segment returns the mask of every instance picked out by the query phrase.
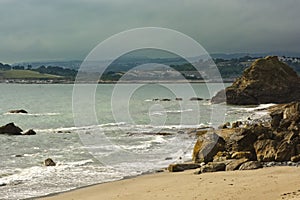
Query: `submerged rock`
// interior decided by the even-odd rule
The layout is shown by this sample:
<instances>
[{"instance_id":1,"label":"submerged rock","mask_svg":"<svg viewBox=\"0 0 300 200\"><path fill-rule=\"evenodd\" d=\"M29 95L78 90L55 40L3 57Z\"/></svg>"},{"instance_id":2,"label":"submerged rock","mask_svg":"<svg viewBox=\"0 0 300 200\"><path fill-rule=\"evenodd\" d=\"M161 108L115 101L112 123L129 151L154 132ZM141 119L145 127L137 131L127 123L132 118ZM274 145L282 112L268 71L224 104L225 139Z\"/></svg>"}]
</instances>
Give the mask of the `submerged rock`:
<instances>
[{"instance_id":1,"label":"submerged rock","mask_svg":"<svg viewBox=\"0 0 300 200\"><path fill-rule=\"evenodd\" d=\"M44 162L44 165L47 166L56 166L56 164L51 158L47 158Z\"/></svg>"},{"instance_id":2,"label":"submerged rock","mask_svg":"<svg viewBox=\"0 0 300 200\"><path fill-rule=\"evenodd\" d=\"M212 103L217 103L226 102L227 104L242 105L256 105L266 103L288 103L294 101L300 101L300 79L295 71L286 64L279 61L277 56L267 56L269 57L258 59L252 63L252 65L244 71L242 76L239 78L230 86L216 94L212 99Z\"/></svg>"},{"instance_id":3,"label":"submerged rock","mask_svg":"<svg viewBox=\"0 0 300 200\"><path fill-rule=\"evenodd\" d=\"M189 99L191 100L189 101L202 101L203 99L204 98L197 97L193 97Z\"/></svg>"},{"instance_id":4,"label":"submerged rock","mask_svg":"<svg viewBox=\"0 0 300 200\"><path fill-rule=\"evenodd\" d=\"M7 113L20 113L27 114L28 112L27 111L23 109L18 109L20 110L11 110Z\"/></svg>"},{"instance_id":5,"label":"submerged rock","mask_svg":"<svg viewBox=\"0 0 300 200\"><path fill-rule=\"evenodd\" d=\"M36 132L32 129L29 130L22 135L36 135Z\"/></svg>"}]
</instances>

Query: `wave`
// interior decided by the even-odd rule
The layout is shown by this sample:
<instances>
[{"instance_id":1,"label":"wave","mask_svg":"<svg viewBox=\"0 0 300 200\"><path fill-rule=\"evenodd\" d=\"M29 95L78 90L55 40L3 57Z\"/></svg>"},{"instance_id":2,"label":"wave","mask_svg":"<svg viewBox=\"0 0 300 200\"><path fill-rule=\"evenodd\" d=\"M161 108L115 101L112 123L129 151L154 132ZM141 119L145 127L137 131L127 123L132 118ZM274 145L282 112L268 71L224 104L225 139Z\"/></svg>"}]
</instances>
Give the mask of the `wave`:
<instances>
[{"instance_id":1,"label":"wave","mask_svg":"<svg viewBox=\"0 0 300 200\"><path fill-rule=\"evenodd\" d=\"M161 116L167 114L178 114L187 112L191 112L194 110L192 109L188 109L184 110L173 110L159 111L155 111L150 113L150 115L159 115Z\"/></svg>"},{"instance_id":2,"label":"wave","mask_svg":"<svg viewBox=\"0 0 300 200\"><path fill-rule=\"evenodd\" d=\"M29 116L57 116L62 114L60 113L53 113L49 112L51 113L5 113L2 115L14 115Z\"/></svg>"},{"instance_id":3,"label":"wave","mask_svg":"<svg viewBox=\"0 0 300 200\"><path fill-rule=\"evenodd\" d=\"M117 127L122 126L127 124L124 122L118 122L116 123L108 123L97 125L93 125L77 127L66 127L51 129L36 129L36 131L43 132L47 132L64 133L70 133L72 131L76 131L89 130L101 128L110 127Z\"/></svg>"}]
</instances>

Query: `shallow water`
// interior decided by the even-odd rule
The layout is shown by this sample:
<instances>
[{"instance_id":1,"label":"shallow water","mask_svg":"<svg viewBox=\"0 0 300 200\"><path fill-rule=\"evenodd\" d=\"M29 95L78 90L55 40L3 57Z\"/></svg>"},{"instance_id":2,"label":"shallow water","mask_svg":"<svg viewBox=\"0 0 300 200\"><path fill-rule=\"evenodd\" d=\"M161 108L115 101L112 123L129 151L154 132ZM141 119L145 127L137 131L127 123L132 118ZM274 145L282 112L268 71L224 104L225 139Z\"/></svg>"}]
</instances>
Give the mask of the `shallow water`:
<instances>
[{"instance_id":1,"label":"shallow water","mask_svg":"<svg viewBox=\"0 0 300 200\"><path fill-rule=\"evenodd\" d=\"M32 85L0 84L0 125L13 122L24 130L32 128L38 133L33 136L14 136L0 135L0 154L1 158L0 167L0 186L0 199L21 199L49 194L68 190L92 184L116 180L165 167L171 163L190 159L195 139L183 133L188 128L212 126L217 126L221 122L242 119L255 115L255 109L222 105L211 105L207 99L220 89L221 84L210 84L208 89L205 84L193 84L189 86L181 84L158 85L154 84L146 85L124 85L116 87L115 85L98 85L95 94L94 105L87 99L73 99L73 85ZM45 167L41 164L49 156L58 164L54 167ZM16 109L26 109L30 114L8 114L7 111ZM204 101L190 101L189 99L194 96L201 97ZM151 101L156 98L170 98L172 101ZM156 135L157 132L172 133L166 136ZM74 105L80 105L74 114L72 109ZM89 90L90 85L82 85L85 91ZM175 97L181 97L184 101L175 101ZM128 95L128 91L134 91Z\"/></svg>"}]
</instances>

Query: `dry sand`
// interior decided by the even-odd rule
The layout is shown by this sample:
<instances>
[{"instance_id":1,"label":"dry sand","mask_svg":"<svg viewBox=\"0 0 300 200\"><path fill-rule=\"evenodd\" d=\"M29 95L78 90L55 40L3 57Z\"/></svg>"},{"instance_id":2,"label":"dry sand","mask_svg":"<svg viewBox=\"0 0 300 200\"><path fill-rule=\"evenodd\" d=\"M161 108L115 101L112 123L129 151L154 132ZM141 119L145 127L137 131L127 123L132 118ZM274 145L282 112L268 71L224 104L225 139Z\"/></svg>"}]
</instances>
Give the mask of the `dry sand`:
<instances>
[{"instance_id":1,"label":"dry sand","mask_svg":"<svg viewBox=\"0 0 300 200\"><path fill-rule=\"evenodd\" d=\"M255 200L300 199L300 167L272 167L257 170L241 171L223 172L209 173L197 175L193 174L193 170L183 172L173 173L164 172L156 174L146 175L138 177L109 183L101 184L64 193L43 199L46 200L124 200L184 200L218 200L251 200Z\"/></svg>"}]
</instances>

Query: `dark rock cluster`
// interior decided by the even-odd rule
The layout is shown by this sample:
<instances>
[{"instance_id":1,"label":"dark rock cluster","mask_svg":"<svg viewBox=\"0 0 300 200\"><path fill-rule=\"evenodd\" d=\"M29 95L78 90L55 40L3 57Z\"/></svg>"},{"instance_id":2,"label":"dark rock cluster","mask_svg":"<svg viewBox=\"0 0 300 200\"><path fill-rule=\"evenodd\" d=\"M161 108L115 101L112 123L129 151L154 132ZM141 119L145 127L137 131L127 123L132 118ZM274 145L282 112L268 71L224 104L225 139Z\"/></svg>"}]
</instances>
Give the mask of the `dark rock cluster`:
<instances>
[{"instance_id":1,"label":"dark rock cluster","mask_svg":"<svg viewBox=\"0 0 300 200\"><path fill-rule=\"evenodd\" d=\"M10 123L0 127L0 134L15 135L35 135L36 133L35 131L31 129L23 133L23 130L17 126L13 123Z\"/></svg>"}]
</instances>

